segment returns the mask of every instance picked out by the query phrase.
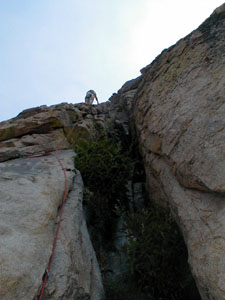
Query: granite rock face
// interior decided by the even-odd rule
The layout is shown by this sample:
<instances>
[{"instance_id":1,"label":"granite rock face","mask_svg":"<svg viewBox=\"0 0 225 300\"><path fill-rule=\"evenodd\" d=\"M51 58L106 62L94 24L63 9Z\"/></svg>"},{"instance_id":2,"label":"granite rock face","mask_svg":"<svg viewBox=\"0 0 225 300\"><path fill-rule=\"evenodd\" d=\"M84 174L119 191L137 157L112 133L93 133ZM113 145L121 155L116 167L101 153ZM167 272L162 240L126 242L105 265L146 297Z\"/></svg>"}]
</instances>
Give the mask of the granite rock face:
<instances>
[{"instance_id":1,"label":"granite rock face","mask_svg":"<svg viewBox=\"0 0 225 300\"><path fill-rule=\"evenodd\" d=\"M101 132L105 130L105 114L96 107L89 108L84 104L76 105L64 103L58 105L54 105L49 107L45 106L29 109L24 111L14 118L0 123L0 162L10 159L29 155L45 153L57 150L69 149L73 143L78 139L82 137L87 139L93 137L97 137Z\"/></svg>"},{"instance_id":2,"label":"granite rock face","mask_svg":"<svg viewBox=\"0 0 225 300\"><path fill-rule=\"evenodd\" d=\"M64 299L103 299L103 289L99 267L90 239L87 229L82 206L83 194L83 183L79 172L76 172L71 190L68 196L65 208L63 213L63 217L59 234L55 256L51 270L51 275L47 283L44 299L55 300L63 298Z\"/></svg>"},{"instance_id":3,"label":"granite rock face","mask_svg":"<svg viewBox=\"0 0 225 300\"><path fill-rule=\"evenodd\" d=\"M48 264L51 253L65 189L65 178L62 167L65 169L67 180L67 197L52 266L45 291L44 299L103 299L103 289L99 267L87 230L82 208L83 186L82 180L78 171L74 170L74 151L70 150L72 141L84 134L87 138L96 134L95 125L102 122L97 116L96 108L92 108L96 114L90 114L86 107L81 105L79 107L67 104L50 107L42 107L25 111L12 120L0 123L0 211L0 234L1 238L0 249L0 300L30 300L37 299L40 291L44 274Z\"/></svg>"},{"instance_id":4,"label":"granite rock face","mask_svg":"<svg viewBox=\"0 0 225 300\"><path fill-rule=\"evenodd\" d=\"M225 143L225 3L213 13L199 28L170 48L164 51L153 63L142 70L142 79L135 97L134 117L140 149L144 159L149 193L152 198L169 206L173 212L182 230L189 252L189 262L203 300L220 300L225 298Z\"/></svg>"}]
</instances>

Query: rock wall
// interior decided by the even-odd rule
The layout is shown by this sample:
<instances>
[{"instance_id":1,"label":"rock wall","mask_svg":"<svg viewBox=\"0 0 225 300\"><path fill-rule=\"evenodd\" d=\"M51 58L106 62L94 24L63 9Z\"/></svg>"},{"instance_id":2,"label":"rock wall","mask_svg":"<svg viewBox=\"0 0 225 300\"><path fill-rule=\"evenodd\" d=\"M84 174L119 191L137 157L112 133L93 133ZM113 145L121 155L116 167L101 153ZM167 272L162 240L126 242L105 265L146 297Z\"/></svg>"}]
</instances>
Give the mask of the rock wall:
<instances>
[{"instance_id":1,"label":"rock wall","mask_svg":"<svg viewBox=\"0 0 225 300\"><path fill-rule=\"evenodd\" d=\"M152 198L169 206L173 212L182 230L189 252L189 262L203 300L220 300L225 298L225 160L225 21L225 3L215 11L199 28L170 48L164 51L153 63L142 70L142 79L137 91L135 98L134 116L140 148L144 159L149 193Z\"/></svg>"},{"instance_id":2,"label":"rock wall","mask_svg":"<svg viewBox=\"0 0 225 300\"><path fill-rule=\"evenodd\" d=\"M86 106L76 106L64 104L48 108L42 107L25 111L12 120L0 123L0 204L0 234L1 238L0 249L0 300L32 300L38 298L44 274L49 262L65 189L65 179L62 166L65 170L67 179L67 198L53 261L43 299L103 299L103 289L99 267L87 230L82 207L83 185L80 174L74 168L74 153L68 140L72 141L81 136L90 137L96 134L96 127L101 128L101 115L98 119L96 111L93 107L94 114L90 114Z\"/></svg>"}]
</instances>

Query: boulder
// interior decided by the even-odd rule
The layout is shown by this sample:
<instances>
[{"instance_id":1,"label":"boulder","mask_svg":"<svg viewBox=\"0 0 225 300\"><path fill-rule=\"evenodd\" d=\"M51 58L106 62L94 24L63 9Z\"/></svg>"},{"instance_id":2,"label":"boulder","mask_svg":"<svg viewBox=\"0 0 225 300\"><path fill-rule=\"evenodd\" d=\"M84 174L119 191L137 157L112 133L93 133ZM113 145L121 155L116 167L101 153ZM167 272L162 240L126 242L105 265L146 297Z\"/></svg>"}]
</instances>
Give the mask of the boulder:
<instances>
[{"instance_id":1,"label":"boulder","mask_svg":"<svg viewBox=\"0 0 225 300\"><path fill-rule=\"evenodd\" d=\"M154 200L170 207L183 233L188 248L190 265L202 298L206 300L218 300L225 299L225 166L225 68L225 4L223 4L196 30L173 46L161 53L152 64L142 70L142 79L135 97L134 116L139 145L144 160L149 194Z\"/></svg>"}]
</instances>

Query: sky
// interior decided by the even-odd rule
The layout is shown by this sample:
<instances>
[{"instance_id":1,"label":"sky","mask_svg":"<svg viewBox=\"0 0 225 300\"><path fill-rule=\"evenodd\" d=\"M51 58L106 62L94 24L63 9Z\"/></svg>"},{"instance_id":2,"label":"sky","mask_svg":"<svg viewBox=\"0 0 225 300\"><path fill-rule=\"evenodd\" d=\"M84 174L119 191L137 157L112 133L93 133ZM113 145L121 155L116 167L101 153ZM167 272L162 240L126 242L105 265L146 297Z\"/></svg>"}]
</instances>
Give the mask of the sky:
<instances>
[{"instance_id":1,"label":"sky","mask_svg":"<svg viewBox=\"0 0 225 300\"><path fill-rule=\"evenodd\" d=\"M112 94L118 91L125 82L140 75L140 69L152 62L156 56L198 27L213 11L217 7L223 4L224 0L68 0L0 0L0 121L14 117L24 109L44 105L51 105L63 102L74 103L83 102L86 92L91 89L95 90L101 103L107 101Z\"/></svg>"}]
</instances>

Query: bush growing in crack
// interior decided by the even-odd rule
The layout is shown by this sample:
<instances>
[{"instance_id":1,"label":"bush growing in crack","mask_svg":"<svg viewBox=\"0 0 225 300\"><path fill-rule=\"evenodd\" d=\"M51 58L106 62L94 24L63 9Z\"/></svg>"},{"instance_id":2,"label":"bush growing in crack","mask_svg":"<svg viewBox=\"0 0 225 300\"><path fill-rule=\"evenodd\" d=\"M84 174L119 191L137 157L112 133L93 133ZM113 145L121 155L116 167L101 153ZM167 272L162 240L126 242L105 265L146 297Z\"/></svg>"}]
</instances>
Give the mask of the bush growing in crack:
<instances>
[{"instance_id":1,"label":"bush growing in crack","mask_svg":"<svg viewBox=\"0 0 225 300\"><path fill-rule=\"evenodd\" d=\"M179 229L170 212L165 208L150 202L147 208L137 213L128 213L124 215L125 222L124 229L127 233L128 242L125 246L125 250L131 273L134 277L134 281L137 282L142 291L149 293L156 299L200 299L187 261L188 257L187 249ZM189 298L188 294L190 289L194 290L196 294L196 298Z\"/></svg>"},{"instance_id":2,"label":"bush growing in crack","mask_svg":"<svg viewBox=\"0 0 225 300\"><path fill-rule=\"evenodd\" d=\"M126 186L130 172L130 159L128 154L122 152L121 147L117 144L114 143L106 136L96 141L79 140L74 147L76 153L75 160L75 165L80 171L82 175L86 189L84 200L86 202L88 210L88 219L89 227L93 228L92 237L94 233L93 243L95 247L98 243L110 241L113 233L114 224L116 220L116 207L121 206L125 207L127 205Z\"/></svg>"}]
</instances>

